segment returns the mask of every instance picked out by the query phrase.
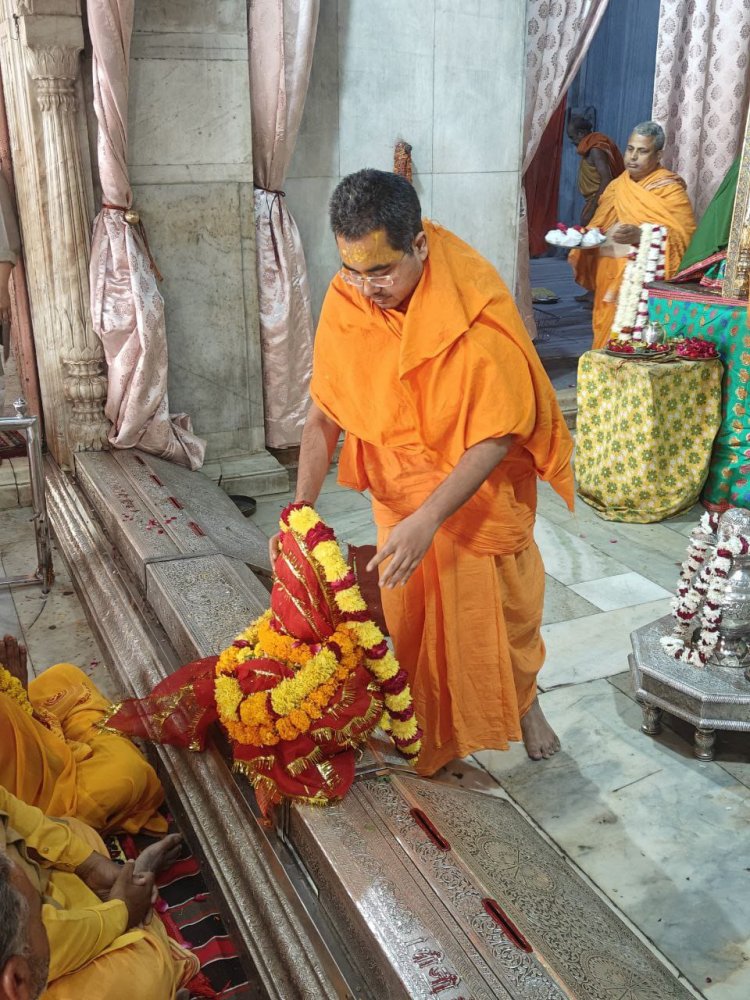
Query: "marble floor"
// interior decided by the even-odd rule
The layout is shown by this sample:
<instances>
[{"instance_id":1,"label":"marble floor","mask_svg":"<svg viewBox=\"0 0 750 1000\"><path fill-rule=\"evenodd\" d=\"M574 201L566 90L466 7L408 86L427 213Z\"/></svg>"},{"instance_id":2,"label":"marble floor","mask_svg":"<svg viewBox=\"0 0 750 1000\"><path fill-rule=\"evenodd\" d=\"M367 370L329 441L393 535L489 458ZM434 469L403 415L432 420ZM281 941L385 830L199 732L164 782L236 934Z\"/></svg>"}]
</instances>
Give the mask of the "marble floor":
<instances>
[{"instance_id":1,"label":"marble floor","mask_svg":"<svg viewBox=\"0 0 750 1000\"><path fill-rule=\"evenodd\" d=\"M548 573L543 629L549 657L540 677L541 702L562 740L563 750L550 762L531 762L519 744L506 753L487 751L447 768L445 778L493 795L508 796L592 884L699 995L715 1000L746 1000L750 988L750 737L723 739L715 762L701 763L693 759L690 728L670 719L658 738L640 733L641 712L632 696L627 666L630 630L665 613L690 530L701 514L697 509L656 526L606 523L580 500L573 516L546 485L541 485L537 537ZM57 555L55 588L45 600L36 588L0 592L0 628L25 637L35 674L63 658L81 665L111 696L115 693L64 566ZM368 544L376 538L366 497L339 488L329 474L317 507L345 543ZM29 508L0 512L0 551L4 574L28 572L35 556ZM261 498L254 519L265 532L272 533L288 494Z\"/></svg>"}]
</instances>

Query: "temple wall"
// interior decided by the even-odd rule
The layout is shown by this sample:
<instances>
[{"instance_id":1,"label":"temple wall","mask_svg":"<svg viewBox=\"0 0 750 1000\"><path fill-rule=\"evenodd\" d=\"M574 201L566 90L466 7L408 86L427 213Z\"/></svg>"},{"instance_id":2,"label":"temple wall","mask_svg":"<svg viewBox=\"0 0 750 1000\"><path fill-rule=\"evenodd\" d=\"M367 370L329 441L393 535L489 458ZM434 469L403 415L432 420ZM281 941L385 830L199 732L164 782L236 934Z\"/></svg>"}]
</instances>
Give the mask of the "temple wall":
<instances>
[{"instance_id":1,"label":"temple wall","mask_svg":"<svg viewBox=\"0 0 750 1000\"><path fill-rule=\"evenodd\" d=\"M392 170L394 142L402 137L413 146L414 180L425 215L455 231L491 260L511 287L514 283L520 176L524 77L525 0L322 0L310 87L297 144L285 188L304 243L316 317L329 280L339 264L327 219L327 201L340 177L366 166Z\"/></svg>"},{"instance_id":2,"label":"temple wall","mask_svg":"<svg viewBox=\"0 0 750 1000\"><path fill-rule=\"evenodd\" d=\"M243 475L251 476L254 493L264 492L266 474L277 478L280 468L265 452L255 261L250 111L245 0L208 3L203 0L153 0L136 4L132 44L129 113L129 160L135 207L142 213L154 255L162 273L169 346L169 408L191 414L196 431L208 441L205 472L236 482L241 493Z\"/></svg>"}]
</instances>

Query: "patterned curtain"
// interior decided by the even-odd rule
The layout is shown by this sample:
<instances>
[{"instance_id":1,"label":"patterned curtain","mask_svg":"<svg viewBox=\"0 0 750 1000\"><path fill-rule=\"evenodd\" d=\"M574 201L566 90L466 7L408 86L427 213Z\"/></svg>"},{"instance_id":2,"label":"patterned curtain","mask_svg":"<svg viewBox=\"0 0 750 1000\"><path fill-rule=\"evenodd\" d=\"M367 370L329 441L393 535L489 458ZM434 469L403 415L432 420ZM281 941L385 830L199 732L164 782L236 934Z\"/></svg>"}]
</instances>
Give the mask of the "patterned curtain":
<instances>
[{"instance_id":1,"label":"patterned curtain","mask_svg":"<svg viewBox=\"0 0 750 1000\"><path fill-rule=\"evenodd\" d=\"M609 0L527 0L526 70L523 174L528 169L549 121L576 74L607 7ZM523 319L532 337L537 334L533 315L529 269L529 245L527 211L524 192L522 188L517 271L516 299Z\"/></svg>"},{"instance_id":2,"label":"patterned curtain","mask_svg":"<svg viewBox=\"0 0 750 1000\"><path fill-rule=\"evenodd\" d=\"M88 0L88 21L93 51L94 105L98 123L98 163L104 204L94 222L90 266L92 326L102 342L108 367L108 391L105 413L112 424L109 439L114 448L137 447L176 463L195 469L203 464L206 443L194 435L187 414L170 414L167 393L168 358L164 305L142 225L134 209L127 164L127 124L130 40L132 35L134 0Z\"/></svg>"},{"instance_id":3,"label":"patterned curtain","mask_svg":"<svg viewBox=\"0 0 750 1000\"><path fill-rule=\"evenodd\" d=\"M666 128L665 164L683 177L697 216L701 216L733 161L741 150L750 96L748 56L750 52L750 0L661 0L652 117Z\"/></svg>"},{"instance_id":4,"label":"patterned curtain","mask_svg":"<svg viewBox=\"0 0 750 1000\"><path fill-rule=\"evenodd\" d=\"M298 445L309 404L309 385L312 368L313 326L306 266L299 231L286 205L283 184L293 152L308 87L319 9L319 0L249 0L249 46L252 125L254 198L259 306L263 372L266 442L270 447L281 448Z\"/></svg>"}]
</instances>

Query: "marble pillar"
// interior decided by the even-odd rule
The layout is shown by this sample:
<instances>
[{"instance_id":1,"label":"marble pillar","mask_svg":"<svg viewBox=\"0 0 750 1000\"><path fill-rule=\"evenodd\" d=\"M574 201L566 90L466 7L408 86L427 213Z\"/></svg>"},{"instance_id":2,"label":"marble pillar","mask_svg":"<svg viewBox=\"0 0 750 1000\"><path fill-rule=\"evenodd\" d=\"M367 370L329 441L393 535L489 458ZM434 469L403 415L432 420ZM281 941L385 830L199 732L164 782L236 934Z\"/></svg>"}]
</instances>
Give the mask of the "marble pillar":
<instances>
[{"instance_id":1,"label":"marble pillar","mask_svg":"<svg viewBox=\"0 0 750 1000\"><path fill-rule=\"evenodd\" d=\"M150 244L162 274L169 350L169 397L172 410L190 413L196 432L207 441L205 472L231 493L260 494L288 488L288 474L266 450L256 281L246 0L208 4L203 0L151 0L136 4L131 53L129 123L129 165L135 205L147 227Z\"/></svg>"},{"instance_id":2,"label":"marble pillar","mask_svg":"<svg viewBox=\"0 0 750 1000\"><path fill-rule=\"evenodd\" d=\"M88 269L93 198L80 72L80 53L85 45L79 0L2 0L0 34L0 66L2 70L20 221L47 444L60 466L71 468L73 451L105 448L109 426L103 411L106 392L103 352L90 323Z\"/></svg>"}]
</instances>

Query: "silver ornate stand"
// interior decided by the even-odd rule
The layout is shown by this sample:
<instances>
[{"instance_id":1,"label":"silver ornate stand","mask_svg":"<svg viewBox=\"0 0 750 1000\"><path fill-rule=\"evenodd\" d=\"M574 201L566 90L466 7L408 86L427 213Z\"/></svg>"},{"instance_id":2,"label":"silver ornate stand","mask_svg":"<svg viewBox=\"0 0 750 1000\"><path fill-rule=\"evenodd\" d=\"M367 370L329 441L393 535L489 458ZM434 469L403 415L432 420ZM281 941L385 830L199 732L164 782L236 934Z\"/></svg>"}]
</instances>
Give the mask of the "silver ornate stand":
<instances>
[{"instance_id":1,"label":"silver ornate stand","mask_svg":"<svg viewBox=\"0 0 750 1000\"><path fill-rule=\"evenodd\" d=\"M707 761L715 759L716 731L750 732L750 684L737 666L725 666L711 663L704 670L675 660L665 652L660 643L661 638L671 632L674 623L671 616L666 616L632 633L633 652L629 659L636 697L641 704L643 713L642 731L650 736L660 733L662 712L666 711L695 726L694 751L697 759Z\"/></svg>"}]
</instances>

